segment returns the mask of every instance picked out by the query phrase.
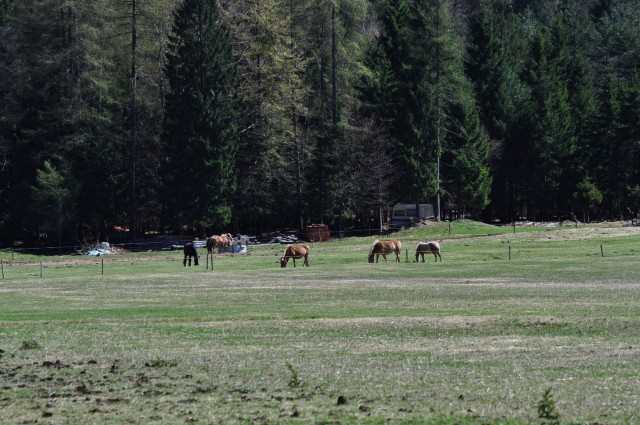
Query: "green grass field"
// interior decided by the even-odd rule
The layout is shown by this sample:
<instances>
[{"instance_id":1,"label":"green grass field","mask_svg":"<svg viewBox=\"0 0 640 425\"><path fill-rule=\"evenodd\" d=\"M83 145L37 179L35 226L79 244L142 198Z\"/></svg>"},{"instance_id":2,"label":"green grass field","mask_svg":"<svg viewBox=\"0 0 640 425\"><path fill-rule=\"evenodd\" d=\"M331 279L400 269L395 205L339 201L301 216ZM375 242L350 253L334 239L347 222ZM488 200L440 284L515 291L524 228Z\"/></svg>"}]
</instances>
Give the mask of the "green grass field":
<instances>
[{"instance_id":1,"label":"green grass field","mask_svg":"<svg viewBox=\"0 0 640 425\"><path fill-rule=\"evenodd\" d=\"M578 227L512 229L469 222L454 222L450 233L446 223L401 232L392 236L403 241L402 263L367 264L367 252L374 237L345 239L311 246L310 267L280 268L278 262L283 246L254 246L248 255L215 256L213 270L205 271L203 255L200 267L183 268L180 252L156 252L102 257L44 257L0 251L5 277L0 283L0 423L15 424L147 424L390 423L433 424L625 424L640 423L640 229L632 227ZM414 263L416 241L441 239L443 262ZM541 402L549 409L539 412Z\"/></svg>"}]
</instances>

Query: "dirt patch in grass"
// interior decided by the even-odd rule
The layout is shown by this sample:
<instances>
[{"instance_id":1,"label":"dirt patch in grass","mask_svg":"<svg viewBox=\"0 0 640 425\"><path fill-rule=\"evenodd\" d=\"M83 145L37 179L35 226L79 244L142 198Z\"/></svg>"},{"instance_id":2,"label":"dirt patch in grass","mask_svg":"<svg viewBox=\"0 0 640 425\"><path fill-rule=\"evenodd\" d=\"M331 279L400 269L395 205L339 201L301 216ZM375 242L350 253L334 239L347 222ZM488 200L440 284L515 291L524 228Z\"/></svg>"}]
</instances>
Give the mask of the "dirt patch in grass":
<instances>
[{"instance_id":1,"label":"dirt patch in grass","mask_svg":"<svg viewBox=\"0 0 640 425\"><path fill-rule=\"evenodd\" d=\"M518 240L519 241L562 241L583 240L616 238L630 236L640 236L640 227L631 226L594 227L591 226L587 227L567 227L547 228L538 232L529 232L525 231L495 235L475 236L467 236L453 237L450 239L454 239L482 238L488 241Z\"/></svg>"}]
</instances>

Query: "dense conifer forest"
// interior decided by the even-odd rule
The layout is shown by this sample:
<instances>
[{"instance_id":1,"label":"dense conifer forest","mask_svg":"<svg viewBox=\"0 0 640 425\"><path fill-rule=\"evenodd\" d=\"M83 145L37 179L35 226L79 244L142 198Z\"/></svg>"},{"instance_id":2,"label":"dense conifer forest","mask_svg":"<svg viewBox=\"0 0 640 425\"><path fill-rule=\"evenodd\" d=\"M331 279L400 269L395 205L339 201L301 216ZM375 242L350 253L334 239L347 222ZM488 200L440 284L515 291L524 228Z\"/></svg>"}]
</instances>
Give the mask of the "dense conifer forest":
<instances>
[{"instance_id":1,"label":"dense conifer forest","mask_svg":"<svg viewBox=\"0 0 640 425\"><path fill-rule=\"evenodd\" d=\"M439 218L471 217L488 221L510 222L514 217L545 220L576 216L581 220L635 217L640 204L640 0L0 0L0 244L103 239L116 229L127 229L132 239L157 232L202 236L224 231L259 234L280 229L302 229L311 223L328 223L332 230L383 226L390 207L397 202L432 203Z\"/></svg>"}]
</instances>

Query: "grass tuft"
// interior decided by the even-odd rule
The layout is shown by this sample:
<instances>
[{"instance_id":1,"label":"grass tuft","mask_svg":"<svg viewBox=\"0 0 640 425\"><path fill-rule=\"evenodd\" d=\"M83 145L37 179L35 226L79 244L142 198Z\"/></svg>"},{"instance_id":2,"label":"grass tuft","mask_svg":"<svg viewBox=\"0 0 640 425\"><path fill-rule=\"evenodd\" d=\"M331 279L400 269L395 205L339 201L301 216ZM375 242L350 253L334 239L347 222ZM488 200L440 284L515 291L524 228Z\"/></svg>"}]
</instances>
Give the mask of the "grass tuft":
<instances>
[{"instance_id":1,"label":"grass tuft","mask_svg":"<svg viewBox=\"0 0 640 425\"><path fill-rule=\"evenodd\" d=\"M178 363L177 360L171 360L169 361L164 359L160 359L158 358L146 363L145 364L146 367L155 368L178 367Z\"/></svg>"},{"instance_id":2,"label":"grass tuft","mask_svg":"<svg viewBox=\"0 0 640 425\"><path fill-rule=\"evenodd\" d=\"M22 341L20 348L20 350L38 350L42 348L40 344L37 341L33 340L29 340L27 341Z\"/></svg>"}]
</instances>

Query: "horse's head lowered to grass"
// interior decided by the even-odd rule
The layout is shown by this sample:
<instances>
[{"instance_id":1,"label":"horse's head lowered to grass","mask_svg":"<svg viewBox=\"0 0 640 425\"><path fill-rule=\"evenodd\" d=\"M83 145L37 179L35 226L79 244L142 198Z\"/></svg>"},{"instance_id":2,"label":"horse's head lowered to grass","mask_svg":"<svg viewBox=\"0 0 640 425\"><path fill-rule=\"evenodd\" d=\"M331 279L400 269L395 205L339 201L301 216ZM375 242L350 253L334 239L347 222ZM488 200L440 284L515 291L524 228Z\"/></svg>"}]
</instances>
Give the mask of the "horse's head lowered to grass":
<instances>
[{"instance_id":1,"label":"horse's head lowered to grass","mask_svg":"<svg viewBox=\"0 0 640 425\"><path fill-rule=\"evenodd\" d=\"M400 263L400 258L399 256L401 248L401 242L398 240L389 240L385 241L375 240L371 246L369 253L368 259L369 263L374 263L374 256L377 263L378 261L378 256L382 255L385 261L388 262L386 256L387 254L396 253L396 262Z\"/></svg>"},{"instance_id":2,"label":"horse's head lowered to grass","mask_svg":"<svg viewBox=\"0 0 640 425\"><path fill-rule=\"evenodd\" d=\"M304 258L304 262L303 265L309 267L308 259L308 255L310 251L310 247L307 245L288 245L285 250L280 260L281 267L284 268L288 264L289 259L293 259L294 268L296 265L295 260L300 258Z\"/></svg>"}]
</instances>

